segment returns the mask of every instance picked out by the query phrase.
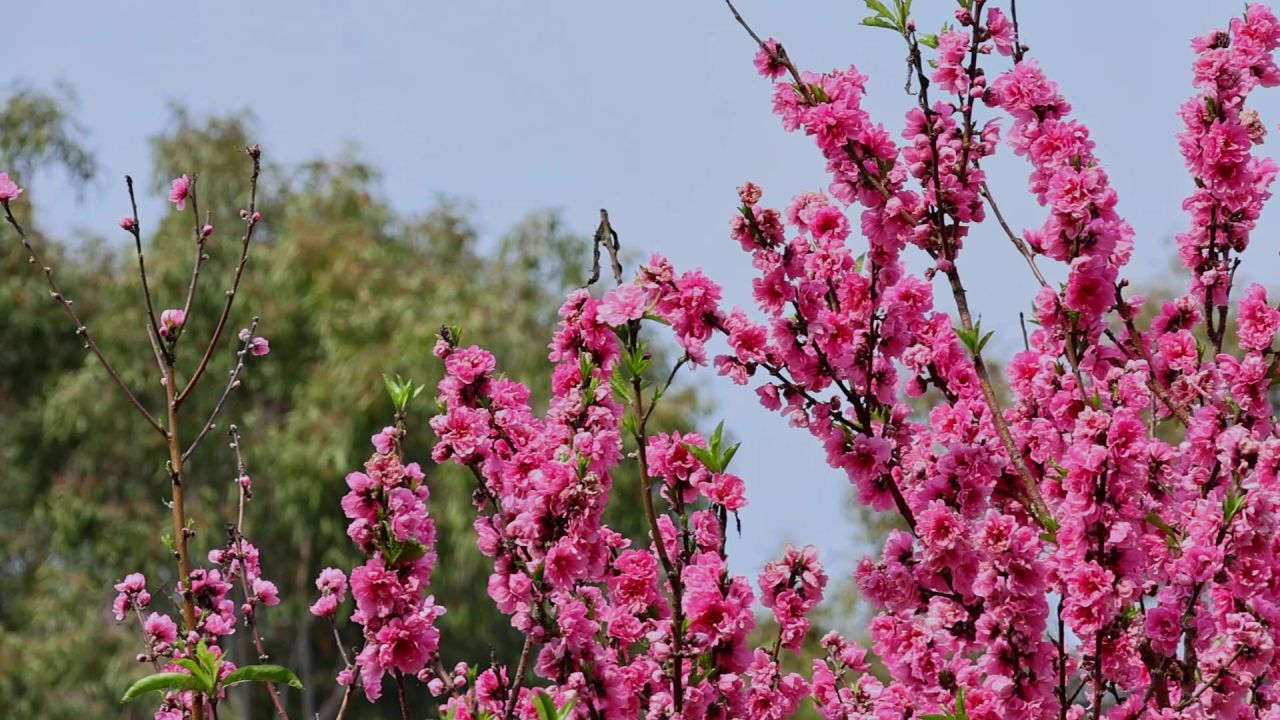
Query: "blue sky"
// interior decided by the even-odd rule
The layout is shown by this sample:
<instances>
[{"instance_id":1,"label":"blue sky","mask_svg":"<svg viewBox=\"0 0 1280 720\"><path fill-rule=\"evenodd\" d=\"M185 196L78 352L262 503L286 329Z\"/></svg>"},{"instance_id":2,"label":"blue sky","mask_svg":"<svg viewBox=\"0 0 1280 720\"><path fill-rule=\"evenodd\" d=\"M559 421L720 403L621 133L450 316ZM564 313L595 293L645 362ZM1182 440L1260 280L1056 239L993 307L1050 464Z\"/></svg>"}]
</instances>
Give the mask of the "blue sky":
<instances>
[{"instance_id":1,"label":"blue sky","mask_svg":"<svg viewBox=\"0 0 1280 720\"><path fill-rule=\"evenodd\" d=\"M628 249L666 254L680 267L701 266L724 286L730 303L749 305L750 262L726 235L738 185L749 178L763 185L768 203L782 204L796 192L826 187L822 160L807 138L785 134L769 111L770 88L751 66L753 47L719 0L651 0L645 3L544 1L367 2L223 0L217 3L77 2L15 3L5 9L7 80L42 87L66 81L80 96L79 114L102 165L100 178L81 199L50 177L38 197L47 226L66 235L82 228L107 233L124 210L119 177L150 171L148 137L166 126L169 102L181 102L199 115L250 109L258 120L261 144L274 160L296 162L337 152L353 143L385 173L384 189L398 210L426 210L439 192L475 202L484 232L493 237L529 211L558 207L572 226L589 233L606 206ZM1130 2L1024 2L1019 11L1025 42L1090 127L1120 196L1120 211L1138 230L1138 248L1129 276L1145 281L1168 269L1175 234L1185 225L1179 204L1191 187L1176 150L1177 105L1190 95L1188 41L1241 11L1239 2ZM826 467L816 442L757 405L753 396L702 370L697 378L709 389L728 428L744 444L734 464L747 480L749 499L734 564L752 573L787 541L817 544L834 572L845 576L864 549L854 544L844 508L847 481ZM896 130L908 105L901 40L888 31L860 27L862 2L741 0L739 7L761 35L778 37L803 68L821 70L853 64L872 78L867 105L877 119ZM960 262L975 310L997 334L991 347L1004 354L1020 346L1017 313L1028 308L1036 286L1007 240L991 222L975 231ZM1044 216L1024 190L1028 167L1004 147L988 168L994 190L1015 229L1038 225ZM1246 279L1270 277L1277 269L1272 223L1263 222L1242 272ZM950 17L953 2L917 0L919 26L934 28ZM1280 111L1275 96L1261 90L1254 104L1274 134ZM987 61L989 75L1007 66L1000 57ZM950 296L938 288L939 305L951 308ZM153 197L143 212L163 210Z\"/></svg>"}]
</instances>

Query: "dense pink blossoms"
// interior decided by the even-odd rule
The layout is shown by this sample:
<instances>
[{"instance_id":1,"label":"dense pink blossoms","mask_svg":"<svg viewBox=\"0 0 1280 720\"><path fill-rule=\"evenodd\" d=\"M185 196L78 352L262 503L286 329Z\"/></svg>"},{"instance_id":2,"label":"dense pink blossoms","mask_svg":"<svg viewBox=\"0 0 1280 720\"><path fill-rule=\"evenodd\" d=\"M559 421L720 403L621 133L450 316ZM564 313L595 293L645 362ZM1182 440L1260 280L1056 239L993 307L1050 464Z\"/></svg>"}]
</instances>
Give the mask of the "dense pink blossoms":
<instances>
[{"instance_id":1,"label":"dense pink blossoms","mask_svg":"<svg viewBox=\"0 0 1280 720\"><path fill-rule=\"evenodd\" d=\"M613 289L580 289L566 297L549 347L551 401L535 413L529 388L502 375L497 357L445 327L433 351L443 364L431 460L465 467L474 479L475 541L491 564L487 595L525 639L522 655L482 667L444 661L431 582L437 556L425 472L402 456L405 414L374 436L364 471L348 474L341 506L363 561L349 571L323 569L310 612L339 626L349 591L362 642L337 681L376 701L387 678L422 682L451 720L550 718L546 705L579 720L785 718L809 702L827 720L1211 720L1280 719L1280 436L1271 392L1280 367L1280 312L1260 284L1244 289L1231 316L1234 277L1279 166L1253 151L1266 140L1266 124L1245 102L1253 89L1280 84L1280 22L1260 4L1192 43L1195 96L1182 107L1179 146L1192 177L1178 253L1191 275L1187 293L1156 308L1124 293L1134 235L1090 134L1048 72L1026 55L1014 17L982 0L966 0L939 36L919 37L901 2L871 19L904 37L915 99L895 137L862 106L868 80L852 66L822 74L799 70L775 40L761 42L753 64L773 84L773 108L785 128L813 139L831 177L827 187L769 208L759 184L743 183L728 234L752 262L754 311L722 306L722 288L700 270L681 270L658 254ZM729 548L748 494L721 432L650 431L646 423L680 368L705 366L756 393L761 404L812 435L831 466L845 472L861 503L901 518L877 554L860 559L852 578L874 610L863 645L829 632L803 673L783 669L784 654L801 651L829 581L815 548L789 546L752 581L729 570ZM237 536L191 575L197 629L184 639L171 619L153 612L144 577L130 574L117 585L114 613L139 619L148 661L165 668L201 640L213 648L243 619L280 600L252 545ZM997 393L964 287L966 243L1005 236L1042 286L1033 303L1037 326L1005 367L1008 393ZM982 165L1002 141L1030 165L1028 190L1045 212L1043 222L1018 234L1004 224ZM630 540L603 523L621 465L635 461L641 497L620 499L646 516L648 536ZM680 356L667 368L643 338L659 326ZM179 720L193 702L190 693L168 695L157 718ZM186 319L164 311L161 333L174 338ZM181 207L191 189L185 176L174 181L171 199ZM1046 281L1039 264L1060 263L1065 283ZM907 252L923 253L925 273L907 272ZM244 334L247 351L266 354L267 341ZM0 201L17 194L0 174ZM765 617L764 641L750 640Z\"/></svg>"},{"instance_id":2,"label":"dense pink blossoms","mask_svg":"<svg viewBox=\"0 0 1280 720\"><path fill-rule=\"evenodd\" d=\"M435 563L435 525L425 506L430 493L418 463L402 464L400 441L404 433L402 426L389 426L371 438L375 451L361 472L351 472L345 480L349 489L340 505L350 522L347 534L369 560L350 571L350 579L336 568L325 568L315 582L322 595L310 606L312 614L323 617L334 617L349 588L356 605L350 619L363 628L363 644L351 664L338 677L344 686L358 682L371 702L381 696L385 674L414 676L427 671L428 663L436 657L440 637L435 621L446 611L427 593Z\"/></svg>"},{"instance_id":3,"label":"dense pink blossoms","mask_svg":"<svg viewBox=\"0 0 1280 720\"><path fill-rule=\"evenodd\" d=\"M826 192L802 193L783 208L765 207L760 186L744 183L730 233L758 271L752 290L761 318L720 306L721 288L699 271L681 272L657 255L629 282L595 297L583 289L567 298L551 348L553 400L544 418L531 412L527 388L500 377L494 357L445 333L435 351L446 362L434 460L461 462L475 473L478 547L495 561L488 594L528 639L532 671L557 707L573 702L575 717L786 717L808 696L829 720L906 720L930 713L975 720L1085 718L1279 718L1280 530L1272 516L1280 501L1280 444L1268 395L1278 356L1272 348L1280 317L1261 286L1248 288L1238 312L1239 355L1222 346L1233 253L1243 252L1276 166L1249 153L1266 135L1261 119L1242 105L1248 90L1280 80L1272 59L1280 29L1270 11L1252 4L1227 30L1196 41L1195 85L1204 93L1183 108L1189 131L1179 140L1197 184L1181 255L1194 274L1190 294L1159 308L1146 331L1137 327L1143 300L1122 295L1134 238L1087 130L1045 71L1022 54L1010 16L977 0L955 13L959 26L937 36L934 62L913 61L919 102L906 113L901 145L861 107L867 79L852 67L823 74L799 71L774 40L762 43L754 64L775 85L773 105L785 128L813 137L833 178ZM790 548L759 575L759 601L779 626L774 642L750 648L756 596L725 564L728 517L747 503L743 480L725 469L730 456L717 435L645 432L649 363L639 330L654 319L670 327L685 364L710 365L737 384L753 384L762 404L816 436L832 466L845 471L863 503L901 516L907 529L890 532L880 556L860 561L854 580L876 609L869 644L888 676L872 674L868 649L831 634L808 678L779 669L779 651L799 648L827 581L813 548ZM1058 288L1044 280L1035 304L1039 326L1006 368L1013 401L1005 407L993 389L963 288L961 252L974 224L985 222L994 202L980 163L998 150L1001 120L1010 122L1005 141L1031 164L1030 191L1049 213L1043 224L1011 238L1039 280L1038 261L1063 263L1068 280ZM483 671L471 686L456 673L423 676L454 718L533 714L524 663ZM641 469L659 493L645 497L651 542L637 547L600 523L626 437L636 443ZM931 261L924 278L907 274L901 255L911 245ZM937 278L960 307L960 326L934 300ZM989 84L981 63L994 54L1016 58ZM1171 444L1152 422L1182 430L1187 441ZM905 20L900 29L913 55L921 46ZM1211 353L1195 336L1198 323L1206 321ZM851 246L855 229L867 238L865 250ZM715 355L707 348L719 336L727 349Z\"/></svg>"},{"instance_id":4,"label":"dense pink blossoms","mask_svg":"<svg viewBox=\"0 0 1280 720\"><path fill-rule=\"evenodd\" d=\"M1146 332L1136 326L1143 300L1121 295L1134 237L1085 126L1037 62L1021 58L989 84L980 61L994 53L1015 56L1016 30L1007 15L977 0L956 13L960 26L937 37L937 57L906 119L902 146L860 106L867 79L851 67L821 75L797 70L775 41L762 44L755 67L775 83L774 108L786 128L813 136L833 178L828 193L801 193L785 209L764 207L760 186L745 183L730 231L758 271L752 293L764 319L720 307L721 289L699 271L681 272L657 255L629 283L595 298L580 290L567 300L552 348L554 399L545 421L531 415L527 390L493 374L495 363L478 348L437 347L447 366L435 458L470 464L481 482L479 544L496 561L489 594L540 650L534 669L558 705L574 697L579 717L669 717L680 703L681 717L782 717L808 695L827 719L904 720L931 713L972 718L1280 718L1275 645L1280 636L1280 530L1271 517L1280 499L1280 445L1268 399L1280 314L1259 285L1248 290L1238 312L1239 356L1223 352L1221 340L1231 276L1227 253L1243 251L1275 169L1249 152L1265 136L1260 118L1241 104L1248 89L1280 79L1271 58L1280 30L1269 10L1253 5L1225 31L1196 41L1195 83L1205 93L1187 106L1188 133L1180 140L1198 187L1189 205L1196 227L1179 241L1193 276L1191 294L1160 309ZM891 533L879 558L863 558L854 579L878 611L870 625L871 647L889 676L871 675L867 650L832 634L808 678L780 673L776 654L801 642L826 580L812 549L791 549L759 576L760 600L781 628L773 647L748 648L753 593L723 567L727 515L746 502L740 479L724 470L716 444L697 434L641 435L643 468L661 491L650 547L633 547L598 523L621 447L624 404L641 413L637 331L651 316L669 325L686 360L755 387L762 403L813 434L869 506L901 515L908 529ZM1008 115L1007 144L1031 163L1030 191L1049 212L1044 224L1012 239L1040 279L1037 260L1066 265L1064 286L1045 285L1035 301L1039 327L1007 367L1013 402L1005 408L990 387L979 330L936 309L932 279L942 279L965 315L961 252L971 226L985 221L993 201L980 162L997 151L1000 117L977 118L984 107ZM509 668L447 702L459 714L503 711ZM912 244L933 264L923 279L906 273L900 254ZM1187 442L1172 444L1151 430L1152 420L1183 427ZM857 205L866 252L851 248L850 205ZM1194 331L1204 320L1214 349L1207 356ZM728 350L712 357L707 344L722 337ZM708 678L685 671L704 662L714 669ZM925 417L906 401L927 398Z\"/></svg>"}]
</instances>

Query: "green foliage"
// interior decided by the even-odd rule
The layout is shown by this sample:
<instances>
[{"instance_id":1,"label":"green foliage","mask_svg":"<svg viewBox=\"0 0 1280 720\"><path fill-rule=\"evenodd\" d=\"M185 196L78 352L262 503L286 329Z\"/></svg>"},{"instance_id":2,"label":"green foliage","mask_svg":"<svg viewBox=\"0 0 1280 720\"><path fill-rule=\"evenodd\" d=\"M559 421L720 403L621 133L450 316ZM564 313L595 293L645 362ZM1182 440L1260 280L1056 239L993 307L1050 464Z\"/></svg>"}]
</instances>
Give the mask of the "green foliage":
<instances>
[{"instance_id":1,"label":"green foliage","mask_svg":"<svg viewBox=\"0 0 1280 720\"><path fill-rule=\"evenodd\" d=\"M908 31L908 23L910 16L911 0L894 0L892 9L879 0L864 0L868 9L876 13L860 21L863 25L893 30L905 35Z\"/></svg>"},{"instance_id":2,"label":"green foliage","mask_svg":"<svg viewBox=\"0 0 1280 720\"><path fill-rule=\"evenodd\" d=\"M538 690L534 697L534 704L540 720L566 720L572 716L572 710L575 704L576 699L570 699L562 707L557 707L549 694L542 690Z\"/></svg>"},{"instance_id":3,"label":"green foliage","mask_svg":"<svg viewBox=\"0 0 1280 720\"><path fill-rule=\"evenodd\" d=\"M409 401L415 398L425 389L424 385L416 384L410 380L406 380L397 375L394 380L383 374L384 384L398 414L404 413Z\"/></svg>"},{"instance_id":4,"label":"green foliage","mask_svg":"<svg viewBox=\"0 0 1280 720\"><path fill-rule=\"evenodd\" d=\"M301 682L293 672L284 666L265 664L240 667L228 674L221 682L221 686L226 687L248 682L271 683L286 685L298 689L303 687Z\"/></svg>"},{"instance_id":5,"label":"green foliage","mask_svg":"<svg viewBox=\"0 0 1280 720\"><path fill-rule=\"evenodd\" d=\"M983 350L994 333L993 331L983 334L981 328L981 321L979 320L973 327L967 330L962 328L955 328L955 332L957 336L972 355L977 356Z\"/></svg>"},{"instance_id":6,"label":"green foliage","mask_svg":"<svg viewBox=\"0 0 1280 720\"><path fill-rule=\"evenodd\" d=\"M222 656L214 654L202 640L197 645L194 658L180 658L173 662L186 669L188 673L162 672L148 675L135 682L123 695L121 702L128 702L154 692L185 691L189 690L208 697L217 697L219 689L246 683L275 683L301 689L303 684L292 671L280 665L263 664L240 667L219 680L225 661Z\"/></svg>"},{"instance_id":7,"label":"green foliage","mask_svg":"<svg viewBox=\"0 0 1280 720\"><path fill-rule=\"evenodd\" d=\"M202 678L192 673L167 672L152 674L141 678L130 687L121 699L122 703L134 700L154 692L177 692L189 690L207 694L210 690L207 678Z\"/></svg>"},{"instance_id":8,"label":"green foliage","mask_svg":"<svg viewBox=\"0 0 1280 720\"><path fill-rule=\"evenodd\" d=\"M720 421L707 441L707 446L705 448L685 443L684 447L710 471L716 473L722 473L726 471L730 462L740 447L741 443L736 443L724 448L722 436L724 423Z\"/></svg>"}]
</instances>

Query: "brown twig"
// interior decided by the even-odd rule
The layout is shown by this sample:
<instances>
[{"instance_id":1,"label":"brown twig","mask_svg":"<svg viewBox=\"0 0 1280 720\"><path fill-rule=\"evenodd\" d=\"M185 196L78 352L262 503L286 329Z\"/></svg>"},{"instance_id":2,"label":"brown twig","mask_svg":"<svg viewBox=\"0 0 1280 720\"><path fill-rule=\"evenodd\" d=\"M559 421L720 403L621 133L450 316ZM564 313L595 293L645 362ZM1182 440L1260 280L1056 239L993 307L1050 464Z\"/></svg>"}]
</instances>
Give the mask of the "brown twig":
<instances>
[{"instance_id":1,"label":"brown twig","mask_svg":"<svg viewBox=\"0 0 1280 720\"><path fill-rule=\"evenodd\" d=\"M171 358L166 358L164 372L168 426L167 444L169 453L168 469L171 482L171 512L174 549L179 569L179 586L181 594L185 634L196 630L197 622L191 580L191 566L186 523L182 453L179 431L176 379L174 363ZM201 703L195 703L193 713L195 720L202 720L203 708Z\"/></svg>"},{"instance_id":2,"label":"brown twig","mask_svg":"<svg viewBox=\"0 0 1280 720\"><path fill-rule=\"evenodd\" d=\"M397 686L397 694L399 703L401 710L402 720L411 720L411 714L408 703L406 689L404 681L404 673L397 669L394 674Z\"/></svg>"},{"instance_id":3,"label":"brown twig","mask_svg":"<svg viewBox=\"0 0 1280 720\"><path fill-rule=\"evenodd\" d=\"M514 677L510 678L507 698L504 713L504 720L513 720L519 697L519 691L522 685L528 662L530 658L533 644L531 636L526 635L515 672Z\"/></svg>"},{"instance_id":4,"label":"brown twig","mask_svg":"<svg viewBox=\"0 0 1280 720\"><path fill-rule=\"evenodd\" d=\"M605 246L609 253L613 275L617 285L621 285L623 281L623 269L619 258L620 248L619 235L611 226L607 209L600 208L600 223L593 237L593 255L592 272L585 286L589 287L599 281L601 270L601 245Z\"/></svg>"},{"instance_id":5,"label":"brown twig","mask_svg":"<svg viewBox=\"0 0 1280 720\"><path fill-rule=\"evenodd\" d=\"M132 222L128 230L134 238L139 270L139 274L149 322L149 337L156 348L160 348L160 331L155 311L146 268L141 237L140 222L132 176L125 175L126 184L131 206ZM166 357L168 350L160 350Z\"/></svg>"},{"instance_id":6,"label":"brown twig","mask_svg":"<svg viewBox=\"0 0 1280 720\"><path fill-rule=\"evenodd\" d=\"M178 405L184 402L196 386L208 366L210 360L217 347L230 315L249 254L249 248L259 219L256 208L257 185L261 169L259 146L255 145L246 150L252 161L252 173L250 181L250 198L246 222L246 229L242 239L241 255L235 269L232 283L226 294L226 300L209 342L201 359L191 377L176 398Z\"/></svg>"},{"instance_id":7,"label":"brown twig","mask_svg":"<svg viewBox=\"0 0 1280 720\"><path fill-rule=\"evenodd\" d=\"M807 100L812 100L812 93L804 81L798 69L787 54L781 43L777 43L776 48L770 49L765 42L750 26L734 5L732 0L724 0L737 22L743 28L762 50L769 52L772 59L787 69L793 80L799 93Z\"/></svg>"},{"instance_id":8,"label":"brown twig","mask_svg":"<svg viewBox=\"0 0 1280 720\"><path fill-rule=\"evenodd\" d=\"M1015 247L1024 258L1037 281L1043 288L1050 285L1038 267L1033 253L1022 237L1018 236L1007 223L985 180L980 186L980 192L992 210L999 224Z\"/></svg>"},{"instance_id":9,"label":"brown twig","mask_svg":"<svg viewBox=\"0 0 1280 720\"><path fill-rule=\"evenodd\" d=\"M241 349L237 353L237 363L229 373L229 380L220 397L203 427L182 455L182 460L186 461L210 431L216 427L216 420L230 394L239 384L239 377L244 367L252 339L260 320L258 316L254 316L248 329L248 334L243 341Z\"/></svg>"},{"instance_id":10,"label":"brown twig","mask_svg":"<svg viewBox=\"0 0 1280 720\"><path fill-rule=\"evenodd\" d=\"M50 289L51 297L58 302L67 316L75 326L77 336L81 337L86 348L90 350L128 400L156 431L165 436L169 434L156 418L138 399L106 357L73 307L73 301L64 295L54 277L52 268L44 263L26 234L25 230L13 214L8 200L0 201L4 208L6 219L18 234L21 242L28 254L29 263L40 268Z\"/></svg>"},{"instance_id":11,"label":"brown twig","mask_svg":"<svg viewBox=\"0 0 1280 720\"><path fill-rule=\"evenodd\" d=\"M250 590L246 569L244 542L244 520L246 503L251 497L251 491L238 479L247 475L247 469L243 456L240 436L236 425L231 425L229 429L230 447L235 453L237 472L238 500L238 512L233 541L240 565L240 580L245 603L245 623L249 626L259 662L266 662L269 658L256 619L256 597ZM266 681L265 686L280 719L287 720L289 717L274 683Z\"/></svg>"},{"instance_id":12,"label":"brown twig","mask_svg":"<svg viewBox=\"0 0 1280 720\"><path fill-rule=\"evenodd\" d=\"M194 220L194 230L196 249L192 267L192 271L183 308L184 317L189 317L191 312L203 264L208 258L205 248L206 242L199 216L197 189L197 176L191 175L187 198L190 203ZM171 346L176 343L183 333L185 324L177 328L170 342Z\"/></svg>"},{"instance_id":13,"label":"brown twig","mask_svg":"<svg viewBox=\"0 0 1280 720\"><path fill-rule=\"evenodd\" d=\"M630 382L632 390L632 411L636 422L633 433L637 447L642 503L657 552L671 588L673 598L672 607L673 617L672 626L673 664L672 679L674 712L678 715L683 711L683 659L682 655L683 633L682 584L680 573L668 554L658 521L651 491L647 460L647 445L646 422L648 415L644 407L642 378L633 374ZM638 350L640 321L633 320L628 323L628 350L634 353Z\"/></svg>"}]
</instances>

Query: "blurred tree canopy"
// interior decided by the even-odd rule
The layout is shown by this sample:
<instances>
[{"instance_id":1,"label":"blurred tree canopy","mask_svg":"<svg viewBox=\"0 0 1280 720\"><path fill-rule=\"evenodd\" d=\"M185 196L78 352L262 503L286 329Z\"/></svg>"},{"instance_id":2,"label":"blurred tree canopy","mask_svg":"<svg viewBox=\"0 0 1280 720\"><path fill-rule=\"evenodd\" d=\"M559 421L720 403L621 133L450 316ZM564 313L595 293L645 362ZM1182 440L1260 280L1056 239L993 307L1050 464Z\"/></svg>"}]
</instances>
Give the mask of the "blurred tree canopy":
<instances>
[{"instance_id":1,"label":"blurred tree canopy","mask_svg":"<svg viewBox=\"0 0 1280 720\"><path fill-rule=\"evenodd\" d=\"M255 493L247 519L246 535L262 549L264 575L279 584L284 603L261 614L271 660L288 665L302 677L307 690L287 692L287 703L301 717L331 717L336 707L333 678L340 665L330 629L307 613L320 567L349 567L356 560L338 504L347 471L358 469L370 451L369 437L391 419L381 376L399 373L434 388L441 370L430 349L441 323L461 325L465 340L493 349L507 375L530 384L539 403L548 398L546 348L564 292L584 282L590 247L553 213L532 214L494 243L481 240L467 205L442 199L423 215L401 215L380 195L377 171L349 152L291 167L268 163L259 186L260 225L230 329L189 409L183 434L190 439L219 396L235 357L236 331L257 314L273 351L247 368L216 429L190 460L187 507L198 531L192 546L196 561L223 542L236 497L233 462L223 433L230 422L241 426ZM77 339L8 227L0 231L0 676L0 714L16 718L150 717L143 705L120 706L119 695L144 670L134 659L141 643L134 623L116 623L110 611L111 585L129 571L145 572L154 596L153 609L178 615L170 597L176 570L160 539L168 526L166 456L161 439L130 410ZM252 121L244 114L198 119L177 107L168 131L154 138L150 189L162 195L171 176L197 173L200 206L216 227L178 366L189 373L219 311L239 247L239 209L246 206ZM429 465L431 391L412 404L408 455L428 468L441 557L433 591L448 611L442 622L445 662L513 658L519 640L485 595L488 567L473 545L470 475ZM163 392L147 338L132 243L124 232L66 242L44 236L24 201L21 214L101 346L145 405L163 407ZM95 165L69 110L69 97L21 89L0 108L0 163L39 196L37 176L56 168L81 181L94 176ZM157 308L182 305L194 247L191 215L169 211L158 221L141 218ZM619 476L610 525L637 537L643 516L633 511L638 479ZM687 389L670 395L657 427L689 426L703 410L699 397ZM264 717L266 694L238 688L224 717ZM250 660L252 653L244 630L232 636L233 659ZM360 701L347 717L384 717ZM119 206L129 207L122 182Z\"/></svg>"}]
</instances>

